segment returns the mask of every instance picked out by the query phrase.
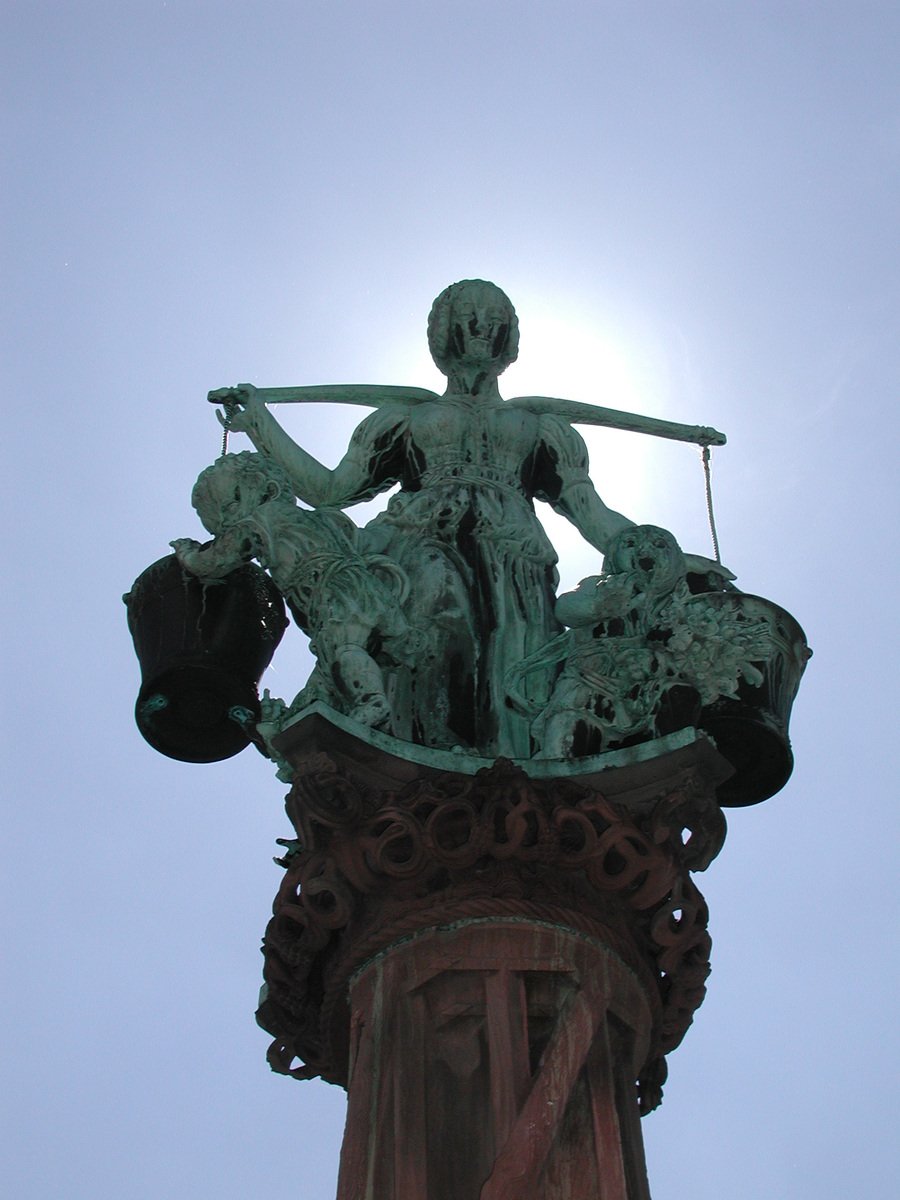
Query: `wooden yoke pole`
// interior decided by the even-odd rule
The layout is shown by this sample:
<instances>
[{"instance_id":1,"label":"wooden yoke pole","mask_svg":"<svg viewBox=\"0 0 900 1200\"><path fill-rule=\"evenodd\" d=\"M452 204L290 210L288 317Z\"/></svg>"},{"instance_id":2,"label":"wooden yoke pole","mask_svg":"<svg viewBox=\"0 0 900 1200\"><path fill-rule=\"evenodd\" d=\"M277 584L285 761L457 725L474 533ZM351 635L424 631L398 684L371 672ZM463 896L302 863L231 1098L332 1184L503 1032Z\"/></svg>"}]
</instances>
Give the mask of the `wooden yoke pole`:
<instances>
[{"instance_id":1,"label":"wooden yoke pole","mask_svg":"<svg viewBox=\"0 0 900 1200\"><path fill-rule=\"evenodd\" d=\"M614 428L707 446L726 444L726 435L710 427L694 426L590 404L558 398L538 396L520 396L506 401L507 405L524 408L541 415L546 414L559 417L573 424L584 424ZM442 397L429 389L389 385L339 384L256 389L256 396L266 404L307 403L338 403L377 408L393 403L419 403L440 401ZM228 403L224 395L229 389L219 389L208 394L209 402L217 404Z\"/></svg>"}]
</instances>

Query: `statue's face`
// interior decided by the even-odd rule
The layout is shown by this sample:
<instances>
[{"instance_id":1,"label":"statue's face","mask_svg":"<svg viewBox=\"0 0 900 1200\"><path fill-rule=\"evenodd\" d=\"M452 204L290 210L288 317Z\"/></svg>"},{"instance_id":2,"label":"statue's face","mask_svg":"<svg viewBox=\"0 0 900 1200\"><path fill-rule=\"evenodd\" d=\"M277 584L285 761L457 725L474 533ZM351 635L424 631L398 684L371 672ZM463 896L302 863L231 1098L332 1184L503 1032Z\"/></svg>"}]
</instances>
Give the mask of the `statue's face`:
<instances>
[{"instance_id":1,"label":"statue's face","mask_svg":"<svg viewBox=\"0 0 900 1200\"><path fill-rule=\"evenodd\" d=\"M202 522L209 532L216 534L223 532L247 517L259 506L266 489L256 480L249 480L236 470L221 466L213 476L206 481L205 493L197 510Z\"/></svg>"},{"instance_id":2,"label":"statue's face","mask_svg":"<svg viewBox=\"0 0 900 1200\"><path fill-rule=\"evenodd\" d=\"M642 590L667 591L684 571L683 557L676 541L669 531L654 526L642 525L623 530L616 538L609 557L612 571L633 574L642 585Z\"/></svg>"},{"instance_id":3,"label":"statue's face","mask_svg":"<svg viewBox=\"0 0 900 1200\"><path fill-rule=\"evenodd\" d=\"M502 369L508 362L507 346L512 314L502 294L495 288L483 287L467 289L454 296L450 311L450 331L448 349L453 358L464 364L477 366L495 363Z\"/></svg>"}]
</instances>

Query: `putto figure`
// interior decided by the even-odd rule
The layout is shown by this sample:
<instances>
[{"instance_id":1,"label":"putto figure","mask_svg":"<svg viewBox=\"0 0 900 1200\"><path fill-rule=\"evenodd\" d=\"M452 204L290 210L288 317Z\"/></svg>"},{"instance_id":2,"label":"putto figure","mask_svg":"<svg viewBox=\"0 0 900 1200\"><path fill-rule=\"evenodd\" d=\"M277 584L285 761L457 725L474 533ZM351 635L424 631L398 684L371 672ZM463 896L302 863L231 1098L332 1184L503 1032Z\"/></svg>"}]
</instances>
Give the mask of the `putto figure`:
<instances>
[{"instance_id":1,"label":"putto figure","mask_svg":"<svg viewBox=\"0 0 900 1200\"><path fill-rule=\"evenodd\" d=\"M320 698L365 726L380 727L387 723L390 711L381 666L370 651L375 646L382 660L389 663L414 653L415 643L401 607L408 592L408 580L395 562L364 550L362 533L346 515L334 508L303 510L297 506L290 481L282 469L263 455L247 452L223 456L197 478L191 500L205 528L215 537L205 546L192 539L177 539L171 543L184 570L211 582L221 580L240 565L254 558L267 569L287 601L299 626L307 633L319 664L292 708Z\"/></svg>"},{"instance_id":2,"label":"putto figure","mask_svg":"<svg viewBox=\"0 0 900 1200\"><path fill-rule=\"evenodd\" d=\"M142 675L136 715L146 740L168 755L194 762L221 761L252 741L277 765L292 831L277 862L285 869L264 939L265 969L257 1020L273 1036L267 1060L278 1073L345 1085L350 1095L338 1195L491 1197L647 1196L638 1116L659 1104L666 1065L704 995L710 955L706 904L689 876L716 856L726 833L720 804L755 804L781 788L792 767L786 720L808 654L802 629L778 606L728 588L729 572L707 559L684 555L667 530L633 523L604 504L589 478L587 450L572 423L602 424L712 445L722 434L541 395L502 400L497 380L518 352L518 321L507 296L491 283L466 279L438 295L428 320L429 349L447 381L445 393L367 385L259 389L246 385L210 393L227 431L222 457L198 477L191 500L212 541L183 540L140 575L126 601ZM376 410L359 424L340 463L330 470L289 437L266 405L306 401L364 404ZM602 571L557 600L556 554L535 513L536 500L546 501L604 555ZM289 705L258 690L285 623L286 600L318 660L308 684ZM396 486L383 511L360 530L341 510ZM226 454L228 429L249 434L257 452Z\"/></svg>"},{"instance_id":3,"label":"putto figure","mask_svg":"<svg viewBox=\"0 0 900 1200\"><path fill-rule=\"evenodd\" d=\"M774 638L770 619L736 590L692 594L688 585L686 560L671 532L649 524L620 531L609 548L601 575L584 579L575 591L559 596L555 614L570 629L511 673L514 692L517 678L562 662L562 669L548 705L536 716L533 729L542 757L563 759L597 753L698 723L701 709L721 697L736 697L741 679L755 687L764 681L759 665L773 656Z\"/></svg>"},{"instance_id":4,"label":"putto figure","mask_svg":"<svg viewBox=\"0 0 900 1200\"><path fill-rule=\"evenodd\" d=\"M603 551L630 520L604 505L589 478L586 445L564 415L502 400L496 381L518 353L518 321L510 301L497 286L477 279L452 284L436 299L427 325L431 356L448 380L445 394L379 395L379 408L357 427L346 455L332 471L288 437L251 384L210 394L226 406L230 429L243 431L284 469L298 498L315 507L344 508L400 484L385 511L366 527L368 543L401 567L411 583L405 610L408 622L427 631L427 649L414 664L398 664L391 686L391 731L399 738L439 748L459 747L483 754L526 758L533 752L528 720L507 703L505 678L511 666L537 650L561 629L554 616L557 557L534 511L534 499L544 500L569 519L590 544ZM529 703L541 707L551 695L552 674L533 672L525 683ZM329 399L359 402L360 389L329 388Z\"/></svg>"},{"instance_id":5,"label":"putto figure","mask_svg":"<svg viewBox=\"0 0 900 1200\"><path fill-rule=\"evenodd\" d=\"M721 562L683 553L667 531L634 523L602 502L589 476L587 449L573 424L593 424L692 442L707 450L726 441L718 431L547 396L501 397L497 380L518 355L519 323L508 297L492 283L468 279L448 286L435 300L428 321L428 347L447 382L443 395L416 387L365 384L262 388L244 384L208 393L226 430L247 433L258 452L224 456L198 479L193 502L215 540L174 542L178 559L161 560L136 580L128 613L143 665L138 721L151 743L172 746L173 757L234 752L229 720L279 762L283 735L304 734L330 715L308 711L317 702L378 733L352 732L398 757L435 764L490 759L567 761L574 772L582 759L693 728L709 733L721 751L741 764L729 786L734 803L754 803L781 787L792 766L786 723L809 650L795 621L770 602L735 591ZM310 639L317 662L309 681L290 704L257 692L273 646L271 635L250 646L259 624L252 604L207 605L205 589L185 587L177 565L237 597L254 573L234 569L254 558L267 570ZM363 405L375 410L358 425L340 462L331 470L294 441L271 413L270 404L313 402ZM557 556L534 510L536 500L547 502L605 556L604 571L557 600ZM341 510L396 487L383 511L360 530ZM204 686L184 700L164 689L199 679ZM193 605L209 618L203 626L178 618ZM210 750L207 713L215 711L216 742ZM158 630L173 633L163 655Z\"/></svg>"}]
</instances>

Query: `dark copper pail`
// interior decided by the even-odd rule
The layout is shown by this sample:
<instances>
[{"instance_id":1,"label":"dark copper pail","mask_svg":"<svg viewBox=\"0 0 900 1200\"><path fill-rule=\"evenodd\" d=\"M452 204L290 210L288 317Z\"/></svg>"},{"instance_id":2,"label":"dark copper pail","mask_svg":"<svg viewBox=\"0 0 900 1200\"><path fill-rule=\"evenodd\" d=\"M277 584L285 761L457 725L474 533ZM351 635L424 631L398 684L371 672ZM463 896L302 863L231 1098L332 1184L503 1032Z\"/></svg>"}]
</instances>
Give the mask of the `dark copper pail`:
<instances>
[{"instance_id":1,"label":"dark copper pail","mask_svg":"<svg viewBox=\"0 0 900 1200\"><path fill-rule=\"evenodd\" d=\"M137 725L145 739L160 753L187 762L215 762L231 757L246 747L250 740L245 728L259 718L258 684L287 626L283 598L271 579L256 564L247 564L217 583L204 582L182 570L173 554L154 563L140 575L125 599L129 626L143 677L135 712Z\"/></svg>"},{"instance_id":2,"label":"dark copper pail","mask_svg":"<svg viewBox=\"0 0 900 1200\"><path fill-rule=\"evenodd\" d=\"M730 608L741 618L751 621L764 620L769 627L771 647L768 657L753 664L763 676L761 682L752 685L745 677L739 681L736 697L721 697L701 710L698 726L712 736L720 753L735 767L735 774L717 788L720 805L732 807L752 805L771 797L784 786L793 771L793 760L788 732L791 710L804 669L811 654L801 627L789 613L764 598L737 592L717 592L704 595L704 602Z\"/></svg>"}]
</instances>

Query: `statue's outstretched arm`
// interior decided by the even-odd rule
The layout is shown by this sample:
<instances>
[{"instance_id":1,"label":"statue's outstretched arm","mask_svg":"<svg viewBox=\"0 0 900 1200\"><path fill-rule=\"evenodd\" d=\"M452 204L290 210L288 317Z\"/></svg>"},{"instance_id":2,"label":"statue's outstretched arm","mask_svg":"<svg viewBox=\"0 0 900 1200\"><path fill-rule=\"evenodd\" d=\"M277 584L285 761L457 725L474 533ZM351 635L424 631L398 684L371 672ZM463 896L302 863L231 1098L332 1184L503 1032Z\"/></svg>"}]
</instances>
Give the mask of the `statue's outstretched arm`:
<instances>
[{"instance_id":1,"label":"statue's outstretched arm","mask_svg":"<svg viewBox=\"0 0 900 1200\"><path fill-rule=\"evenodd\" d=\"M581 478L573 478L564 482L558 499L552 503L554 508L571 521L587 541L605 553L614 536L623 529L634 524L632 520L605 505L597 493L587 473Z\"/></svg>"},{"instance_id":2,"label":"statue's outstretched arm","mask_svg":"<svg viewBox=\"0 0 900 1200\"><path fill-rule=\"evenodd\" d=\"M597 594L601 576L592 576L581 581L575 590L560 595L557 599L554 611L558 620L571 628L596 623L597 617Z\"/></svg>"},{"instance_id":3,"label":"statue's outstretched arm","mask_svg":"<svg viewBox=\"0 0 900 1200\"><path fill-rule=\"evenodd\" d=\"M235 527L217 536L208 544L202 545L194 539L184 538L170 542L179 563L188 573L210 582L221 580L255 556L258 548L254 537L245 529Z\"/></svg>"},{"instance_id":4,"label":"statue's outstretched arm","mask_svg":"<svg viewBox=\"0 0 900 1200\"><path fill-rule=\"evenodd\" d=\"M223 422L230 430L245 432L258 450L276 461L289 475L297 497L313 507L346 505L368 497L391 485L395 480L388 480L375 487L367 457L363 452L355 435L349 451L333 470L325 466L291 438L269 411L257 389L248 383L234 388L227 388L211 393L209 398L223 404L226 414Z\"/></svg>"},{"instance_id":5,"label":"statue's outstretched arm","mask_svg":"<svg viewBox=\"0 0 900 1200\"><path fill-rule=\"evenodd\" d=\"M584 441L565 418L545 413L541 419L542 469L543 483L538 495L569 520L589 543L604 553L615 534L635 523L606 505L597 494L588 472L588 454Z\"/></svg>"},{"instance_id":6,"label":"statue's outstretched arm","mask_svg":"<svg viewBox=\"0 0 900 1200\"><path fill-rule=\"evenodd\" d=\"M566 416L544 413L541 418L541 432L544 455L543 489L537 494L573 523L585 539L605 554L613 537L623 529L636 523L607 506L598 495L589 476L587 449L582 438L569 424ZM695 555L684 555L688 573L708 576L712 588L727 588L735 575L720 563ZM566 624L571 623L564 617L560 617Z\"/></svg>"}]
</instances>

